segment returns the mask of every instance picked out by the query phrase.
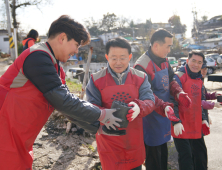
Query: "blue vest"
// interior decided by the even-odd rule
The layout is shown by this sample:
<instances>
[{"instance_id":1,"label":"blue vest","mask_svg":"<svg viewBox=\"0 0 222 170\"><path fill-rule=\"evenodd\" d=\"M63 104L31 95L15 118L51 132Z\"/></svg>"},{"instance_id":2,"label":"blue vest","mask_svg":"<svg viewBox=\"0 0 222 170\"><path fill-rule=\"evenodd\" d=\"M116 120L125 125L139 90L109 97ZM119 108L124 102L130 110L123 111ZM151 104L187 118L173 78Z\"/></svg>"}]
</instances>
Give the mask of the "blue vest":
<instances>
[{"instance_id":1,"label":"blue vest","mask_svg":"<svg viewBox=\"0 0 222 170\"><path fill-rule=\"evenodd\" d=\"M143 118L143 122L144 140L146 145L151 146L158 146L163 144L169 141L171 137L171 124L170 120L166 117L163 117L154 111L152 113ZM162 70L157 72L155 65L151 59L155 70L155 76L151 83L153 88L153 92L158 98L163 100L165 102L169 102L170 98L169 87L169 79L168 70L167 66L166 68Z\"/></svg>"}]
</instances>

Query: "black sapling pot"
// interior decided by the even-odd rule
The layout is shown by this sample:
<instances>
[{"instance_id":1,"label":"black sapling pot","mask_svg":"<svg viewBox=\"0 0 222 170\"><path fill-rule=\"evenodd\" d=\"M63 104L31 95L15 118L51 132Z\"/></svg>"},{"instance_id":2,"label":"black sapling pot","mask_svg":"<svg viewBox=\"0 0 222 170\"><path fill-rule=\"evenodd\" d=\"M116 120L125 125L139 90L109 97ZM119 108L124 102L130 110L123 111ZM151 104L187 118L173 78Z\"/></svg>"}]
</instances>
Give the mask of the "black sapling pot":
<instances>
[{"instance_id":1,"label":"black sapling pot","mask_svg":"<svg viewBox=\"0 0 222 170\"><path fill-rule=\"evenodd\" d=\"M222 96L220 95L217 96L217 101L220 102L222 102Z\"/></svg>"},{"instance_id":2,"label":"black sapling pot","mask_svg":"<svg viewBox=\"0 0 222 170\"><path fill-rule=\"evenodd\" d=\"M122 122L117 122L119 123L121 128L125 128L127 127L129 122L126 117L126 116L128 113L128 111L133 107L129 107L126 103L120 101L114 100L112 104L111 108L114 108L119 109L117 111L113 113L114 116L123 120Z\"/></svg>"}]
</instances>

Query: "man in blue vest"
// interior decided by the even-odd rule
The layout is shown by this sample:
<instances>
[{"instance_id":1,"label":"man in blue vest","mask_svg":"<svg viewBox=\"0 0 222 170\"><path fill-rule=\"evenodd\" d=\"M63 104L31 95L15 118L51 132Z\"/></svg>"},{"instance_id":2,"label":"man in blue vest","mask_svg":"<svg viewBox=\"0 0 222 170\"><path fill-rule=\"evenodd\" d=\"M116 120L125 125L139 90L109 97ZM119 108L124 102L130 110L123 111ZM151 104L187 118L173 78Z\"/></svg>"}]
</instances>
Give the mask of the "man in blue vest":
<instances>
[{"instance_id":1,"label":"man in blue vest","mask_svg":"<svg viewBox=\"0 0 222 170\"><path fill-rule=\"evenodd\" d=\"M170 93L181 104L189 107L191 102L189 98L186 93L184 93L177 82L173 80L174 73L167 59L166 60L167 55L170 51L170 49L173 44L173 35L164 29L157 29L150 39L151 45L146 53L140 57L136 62L134 66L137 69L146 73L148 77L148 81L150 82L154 95L161 99L165 102L169 102L170 98ZM147 170L167 170L168 153L167 144L171 137L171 124L170 120L165 117L160 116L155 110L152 113L143 118L143 123L144 139L146 150L146 162L145 162ZM173 130L177 135L182 134L182 128L178 128ZM175 122L181 122L179 120Z\"/></svg>"}]
</instances>

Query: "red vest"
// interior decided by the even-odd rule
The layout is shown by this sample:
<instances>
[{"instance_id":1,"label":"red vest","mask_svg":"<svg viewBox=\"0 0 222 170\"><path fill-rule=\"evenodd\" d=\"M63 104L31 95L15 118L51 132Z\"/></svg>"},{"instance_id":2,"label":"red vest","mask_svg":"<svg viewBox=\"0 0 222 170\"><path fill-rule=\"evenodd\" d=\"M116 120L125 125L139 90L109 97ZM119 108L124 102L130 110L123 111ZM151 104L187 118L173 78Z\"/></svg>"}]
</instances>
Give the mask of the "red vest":
<instances>
[{"instance_id":1,"label":"red vest","mask_svg":"<svg viewBox=\"0 0 222 170\"><path fill-rule=\"evenodd\" d=\"M145 158L145 152L143 136L143 132L142 117L138 116L136 119L129 123L126 129L126 135L122 136L114 136L100 135L96 134L96 138L98 150L100 157L102 168L106 170L129 170L135 168L139 166L144 162ZM132 68L128 74L124 85L116 85L114 80L110 73L105 69L97 73L92 75L93 80L95 85L101 94L102 103L102 107L111 108L113 100L118 100L123 102L128 103L135 99L139 99L139 89L145 78L144 74Z\"/></svg>"},{"instance_id":2,"label":"red vest","mask_svg":"<svg viewBox=\"0 0 222 170\"><path fill-rule=\"evenodd\" d=\"M51 58L58 72L58 66L55 59L49 49L45 43L41 43L33 46L30 49L23 52L0 78L0 94L1 92L0 101L0 155L0 170L32 170L33 154L32 146L38 134L48 119L48 118L54 109L47 101L44 97L42 93L24 76L23 69L23 64L27 56L33 52L38 51L43 51L47 53Z\"/></svg>"},{"instance_id":3,"label":"red vest","mask_svg":"<svg viewBox=\"0 0 222 170\"><path fill-rule=\"evenodd\" d=\"M202 80L200 79L191 79L188 75L187 73L184 73L186 77L186 78L185 82L184 80L181 81L184 92L187 93L192 102L192 104L190 108L187 108L179 105L178 110L179 108L179 115L183 125L185 131L183 131L182 135L178 136L175 136L174 131L172 131L172 136L176 138L189 139L197 139L202 137L202 117L201 98ZM171 128L173 129L173 127L171 124ZM180 79L182 77L181 75Z\"/></svg>"}]
</instances>

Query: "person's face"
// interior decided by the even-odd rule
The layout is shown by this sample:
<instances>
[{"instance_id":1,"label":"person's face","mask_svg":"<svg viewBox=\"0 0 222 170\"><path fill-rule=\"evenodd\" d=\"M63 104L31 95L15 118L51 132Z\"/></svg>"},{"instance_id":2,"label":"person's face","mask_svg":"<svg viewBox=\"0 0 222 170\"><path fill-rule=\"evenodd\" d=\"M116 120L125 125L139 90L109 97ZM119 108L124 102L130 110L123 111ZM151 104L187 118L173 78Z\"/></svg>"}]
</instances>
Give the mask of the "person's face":
<instances>
[{"instance_id":1,"label":"person's face","mask_svg":"<svg viewBox=\"0 0 222 170\"><path fill-rule=\"evenodd\" d=\"M70 57L71 56L72 56L77 53L78 53L79 44L73 39L72 39L68 41L68 39L66 35L64 32L65 35L63 36L61 36L60 43L61 43L60 54L58 58L57 59L62 62L66 62Z\"/></svg>"},{"instance_id":2,"label":"person's face","mask_svg":"<svg viewBox=\"0 0 222 170\"><path fill-rule=\"evenodd\" d=\"M190 69L192 72L197 73L200 71L203 64L203 58L201 56L197 55L194 55L194 53L190 59L188 59L188 65Z\"/></svg>"},{"instance_id":3,"label":"person's face","mask_svg":"<svg viewBox=\"0 0 222 170\"><path fill-rule=\"evenodd\" d=\"M109 65L114 72L119 73L123 73L121 72L125 71L129 64L129 62L132 56L133 55L128 53L128 49L119 47L110 47L108 56L107 54L105 55L107 60L108 60Z\"/></svg>"},{"instance_id":4,"label":"person's face","mask_svg":"<svg viewBox=\"0 0 222 170\"><path fill-rule=\"evenodd\" d=\"M207 67L206 67L202 69L201 68L201 72L203 79L207 74Z\"/></svg>"},{"instance_id":5,"label":"person's face","mask_svg":"<svg viewBox=\"0 0 222 170\"><path fill-rule=\"evenodd\" d=\"M155 42L154 44L155 48L155 52L153 51L155 55L161 58L166 58L168 53L169 53L173 44L173 38L165 37L165 43L161 43Z\"/></svg>"}]
</instances>

